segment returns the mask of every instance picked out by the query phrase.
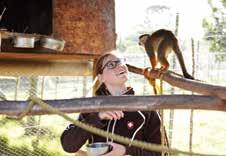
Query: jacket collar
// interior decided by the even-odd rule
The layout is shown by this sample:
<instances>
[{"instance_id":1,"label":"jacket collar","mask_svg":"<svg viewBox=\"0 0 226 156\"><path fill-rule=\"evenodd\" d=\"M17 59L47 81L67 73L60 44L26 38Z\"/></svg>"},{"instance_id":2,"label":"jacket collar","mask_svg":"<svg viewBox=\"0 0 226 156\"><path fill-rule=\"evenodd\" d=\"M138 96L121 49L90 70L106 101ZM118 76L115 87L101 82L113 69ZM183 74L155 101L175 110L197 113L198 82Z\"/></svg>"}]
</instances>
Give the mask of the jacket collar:
<instances>
[{"instance_id":1,"label":"jacket collar","mask_svg":"<svg viewBox=\"0 0 226 156\"><path fill-rule=\"evenodd\" d=\"M103 84L97 89L96 94L98 96L107 95L111 95L111 94L104 84ZM132 87L127 87L127 91L122 95L134 95L135 93Z\"/></svg>"}]
</instances>

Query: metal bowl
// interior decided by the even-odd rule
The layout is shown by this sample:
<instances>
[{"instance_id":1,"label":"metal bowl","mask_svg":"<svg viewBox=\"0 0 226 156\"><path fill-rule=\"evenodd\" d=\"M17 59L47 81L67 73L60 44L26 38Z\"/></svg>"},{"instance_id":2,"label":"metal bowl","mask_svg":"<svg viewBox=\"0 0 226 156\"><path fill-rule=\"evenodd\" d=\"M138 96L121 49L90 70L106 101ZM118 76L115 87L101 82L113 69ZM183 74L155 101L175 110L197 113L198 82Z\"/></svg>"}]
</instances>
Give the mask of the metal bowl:
<instances>
[{"instance_id":1,"label":"metal bowl","mask_svg":"<svg viewBox=\"0 0 226 156\"><path fill-rule=\"evenodd\" d=\"M60 39L57 39L45 37L43 38L41 38L40 43L41 41L41 46L45 48L54 50L58 51L62 51L64 49L65 41Z\"/></svg>"},{"instance_id":2,"label":"metal bowl","mask_svg":"<svg viewBox=\"0 0 226 156\"><path fill-rule=\"evenodd\" d=\"M90 156L100 156L100 155L108 153L110 150L111 152L112 147L113 146L109 144L104 142L97 142L89 144L87 146L87 155Z\"/></svg>"},{"instance_id":3,"label":"metal bowl","mask_svg":"<svg viewBox=\"0 0 226 156\"><path fill-rule=\"evenodd\" d=\"M14 36L13 39L13 46L17 48L34 48L35 42L35 37L31 37L19 36Z\"/></svg>"}]
</instances>

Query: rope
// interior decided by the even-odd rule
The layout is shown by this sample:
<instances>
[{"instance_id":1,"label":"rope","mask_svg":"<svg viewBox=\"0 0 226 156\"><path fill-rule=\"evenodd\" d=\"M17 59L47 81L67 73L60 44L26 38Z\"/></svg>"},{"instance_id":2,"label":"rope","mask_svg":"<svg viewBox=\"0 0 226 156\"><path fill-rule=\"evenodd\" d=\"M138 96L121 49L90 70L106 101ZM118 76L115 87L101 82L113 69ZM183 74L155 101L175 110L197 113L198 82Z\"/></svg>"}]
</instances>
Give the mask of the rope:
<instances>
[{"instance_id":1,"label":"rope","mask_svg":"<svg viewBox=\"0 0 226 156\"><path fill-rule=\"evenodd\" d=\"M126 144L131 144L132 146L136 146L136 147L152 151L161 152L179 153L187 155L192 154L192 155L207 156L226 156L226 155L216 155L197 153L193 152L193 153L176 149L164 147L161 146L163 145L160 145L149 143L144 142L136 140L135 139L132 143L130 139L119 135L109 133L103 130L91 126L81 122L77 120L75 120L71 118L62 112L44 102L39 98L37 96L31 95L29 99L30 100L31 100L30 104L28 106L25 111L21 113L20 118L25 116L34 105L34 103L40 105L43 109L47 110L51 113L57 114L58 115L71 122L77 126L91 133L104 137L109 137L121 143Z\"/></svg>"},{"instance_id":2,"label":"rope","mask_svg":"<svg viewBox=\"0 0 226 156\"><path fill-rule=\"evenodd\" d=\"M28 105L25 109L20 115L15 118L19 120L21 119L28 114L31 109L33 108L34 104L33 100L32 102L31 100Z\"/></svg>"}]
</instances>

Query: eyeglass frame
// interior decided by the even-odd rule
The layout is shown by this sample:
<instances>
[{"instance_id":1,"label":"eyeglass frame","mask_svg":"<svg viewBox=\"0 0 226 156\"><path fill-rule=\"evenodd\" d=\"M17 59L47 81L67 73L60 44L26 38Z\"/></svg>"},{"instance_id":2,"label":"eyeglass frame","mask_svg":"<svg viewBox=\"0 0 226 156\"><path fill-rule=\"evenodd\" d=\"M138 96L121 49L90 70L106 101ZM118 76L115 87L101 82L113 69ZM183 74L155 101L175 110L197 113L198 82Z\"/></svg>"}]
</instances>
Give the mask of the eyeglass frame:
<instances>
[{"instance_id":1,"label":"eyeglass frame","mask_svg":"<svg viewBox=\"0 0 226 156\"><path fill-rule=\"evenodd\" d=\"M107 69L114 69L120 64L126 64L125 61L126 63L126 59L124 58L119 58L116 60L111 60L104 64L106 65L103 65L102 70L103 71L107 66ZM114 63L113 67L108 67L109 63Z\"/></svg>"}]
</instances>

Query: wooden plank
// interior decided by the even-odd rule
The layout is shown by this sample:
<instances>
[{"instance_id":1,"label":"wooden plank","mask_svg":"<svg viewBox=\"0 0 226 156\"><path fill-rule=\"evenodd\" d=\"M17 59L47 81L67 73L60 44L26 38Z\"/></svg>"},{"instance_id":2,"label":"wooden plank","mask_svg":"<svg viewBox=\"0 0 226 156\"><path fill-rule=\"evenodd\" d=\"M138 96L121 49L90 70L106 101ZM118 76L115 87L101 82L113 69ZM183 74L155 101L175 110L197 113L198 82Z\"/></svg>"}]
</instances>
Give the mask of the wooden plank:
<instances>
[{"instance_id":1,"label":"wooden plank","mask_svg":"<svg viewBox=\"0 0 226 156\"><path fill-rule=\"evenodd\" d=\"M99 57L99 55L91 54L70 54L52 53L42 53L22 52L0 52L0 60L28 60L33 61L31 60L42 61L49 61L66 60L71 60L69 61L79 60L84 61L91 60L95 59Z\"/></svg>"},{"instance_id":2,"label":"wooden plank","mask_svg":"<svg viewBox=\"0 0 226 156\"><path fill-rule=\"evenodd\" d=\"M91 76L93 67L92 62L84 61L28 61L8 60L1 60L0 63L0 72L1 76L52 76Z\"/></svg>"},{"instance_id":3,"label":"wooden plank","mask_svg":"<svg viewBox=\"0 0 226 156\"><path fill-rule=\"evenodd\" d=\"M212 96L190 95L164 95L160 96L104 96L85 98L57 100L45 100L45 102L57 109L61 111L66 113L85 112L94 112L112 110L135 111L139 110L146 111L154 110L159 109L196 109L211 110L215 110L226 111L226 101ZM25 110L28 104L28 101L0 101L0 114L11 115L18 115ZM43 110L39 105L35 105L28 115L49 114L48 110Z\"/></svg>"}]
</instances>

